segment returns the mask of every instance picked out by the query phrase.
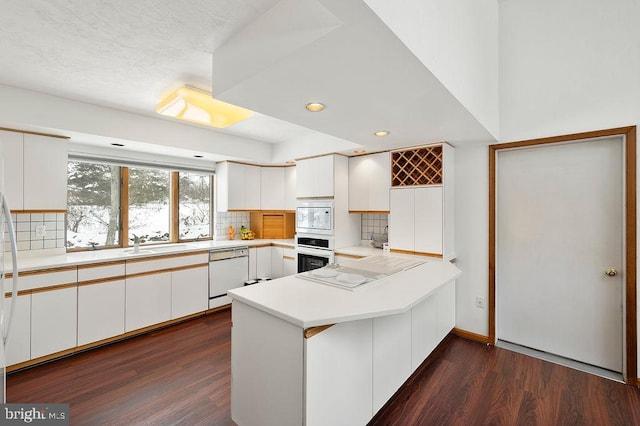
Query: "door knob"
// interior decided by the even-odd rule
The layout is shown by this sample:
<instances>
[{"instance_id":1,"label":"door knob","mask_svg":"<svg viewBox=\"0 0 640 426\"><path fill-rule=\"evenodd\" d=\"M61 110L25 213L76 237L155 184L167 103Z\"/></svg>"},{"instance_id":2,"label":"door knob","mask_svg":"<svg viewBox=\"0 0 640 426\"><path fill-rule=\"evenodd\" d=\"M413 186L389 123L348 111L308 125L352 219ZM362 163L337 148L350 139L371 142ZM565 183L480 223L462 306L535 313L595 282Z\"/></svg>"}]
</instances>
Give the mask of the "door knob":
<instances>
[{"instance_id":1,"label":"door knob","mask_svg":"<svg viewBox=\"0 0 640 426\"><path fill-rule=\"evenodd\" d=\"M613 277L617 275L617 272L615 268L609 267L604 270L605 275L610 276L608 277Z\"/></svg>"}]
</instances>

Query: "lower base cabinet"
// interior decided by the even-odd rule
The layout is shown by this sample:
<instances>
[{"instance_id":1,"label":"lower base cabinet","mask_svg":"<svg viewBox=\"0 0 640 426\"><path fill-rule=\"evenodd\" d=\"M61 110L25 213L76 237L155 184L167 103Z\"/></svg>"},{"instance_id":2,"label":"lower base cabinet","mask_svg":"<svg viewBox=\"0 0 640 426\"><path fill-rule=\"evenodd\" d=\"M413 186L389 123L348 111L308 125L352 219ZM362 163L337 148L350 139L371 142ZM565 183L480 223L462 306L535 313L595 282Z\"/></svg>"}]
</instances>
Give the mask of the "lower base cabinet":
<instances>
[{"instance_id":1,"label":"lower base cabinet","mask_svg":"<svg viewBox=\"0 0 640 426\"><path fill-rule=\"evenodd\" d=\"M170 320L171 316L171 272L165 272L161 273L154 273L126 278L126 297L125 320L125 331L128 332Z\"/></svg>"},{"instance_id":2,"label":"lower base cabinet","mask_svg":"<svg viewBox=\"0 0 640 426\"><path fill-rule=\"evenodd\" d=\"M31 295L27 294L18 296L15 307L15 312L11 323L11 327L7 343L6 365L12 365L27 361L31 359ZM5 299L7 310L11 303L11 299Z\"/></svg>"},{"instance_id":3,"label":"lower base cabinet","mask_svg":"<svg viewBox=\"0 0 640 426\"><path fill-rule=\"evenodd\" d=\"M455 327L455 280L443 285L408 311L400 314L347 322L306 330L234 299L232 312L232 419L242 425L365 425L424 361L438 344ZM302 341L303 352L298 353Z\"/></svg>"},{"instance_id":4,"label":"lower base cabinet","mask_svg":"<svg viewBox=\"0 0 640 426\"><path fill-rule=\"evenodd\" d=\"M177 270L171 272L171 319L175 319L196 313L204 311L208 309L208 266L201 266L193 268L188 268Z\"/></svg>"},{"instance_id":5,"label":"lower base cabinet","mask_svg":"<svg viewBox=\"0 0 640 426\"><path fill-rule=\"evenodd\" d=\"M122 334L125 330L125 279L87 285L78 286L78 346L80 346Z\"/></svg>"},{"instance_id":6,"label":"lower base cabinet","mask_svg":"<svg viewBox=\"0 0 640 426\"><path fill-rule=\"evenodd\" d=\"M31 359L36 358L68 349L77 346L77 286L66 288L36 292L31 295Z\"/></svg>"}]
</instances>

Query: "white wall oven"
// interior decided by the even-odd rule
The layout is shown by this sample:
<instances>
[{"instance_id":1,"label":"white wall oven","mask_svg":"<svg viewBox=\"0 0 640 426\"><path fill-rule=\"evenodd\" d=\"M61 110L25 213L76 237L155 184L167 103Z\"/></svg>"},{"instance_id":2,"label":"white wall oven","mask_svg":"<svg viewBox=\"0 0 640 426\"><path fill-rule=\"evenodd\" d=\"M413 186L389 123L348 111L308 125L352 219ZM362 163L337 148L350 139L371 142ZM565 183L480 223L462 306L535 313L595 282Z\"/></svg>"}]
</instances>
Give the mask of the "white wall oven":
<instances>
[{"instance_id":1,"label":"white wall oven","mask_svg":"<svg viewBox=\"0 0 640 426\"><path fill-rule=\"evenodd\" d=\"M334 250L333 237L308 234L297 234L296 239L296 245L297 269L298 273L320 268L335 261Z\"/></svg>"},{"instance_id":2,"label":"white wall oven","mask_svg":"<svg viewBox=\"0 0 640 426\"><path fill-rule=\"evenodd\" d=\"M312 201L298 202L296 210L296 234L302 233L316 235L333 235L334 229L334 221L333 219L334 205L332 200L316 200Z\"/></svg>"}]
</instances>

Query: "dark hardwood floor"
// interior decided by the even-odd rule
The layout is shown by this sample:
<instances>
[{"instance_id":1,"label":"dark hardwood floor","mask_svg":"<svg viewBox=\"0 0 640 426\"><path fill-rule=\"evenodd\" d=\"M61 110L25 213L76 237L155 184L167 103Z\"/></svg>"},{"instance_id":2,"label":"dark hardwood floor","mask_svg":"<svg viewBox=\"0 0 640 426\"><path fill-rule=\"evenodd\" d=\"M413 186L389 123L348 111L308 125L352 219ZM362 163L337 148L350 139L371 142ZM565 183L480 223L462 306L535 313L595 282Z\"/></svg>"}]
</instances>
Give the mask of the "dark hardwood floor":
<instances>
[{"instance_id":1,"label":"dark hardwood floor","mask_svg":"<svg viewBox=\"0 0 640 426\"><path fill-rule=\"evenodd\" d=\"M232 425L230 410L230 311L224 311L168 328L9 375L7 381L8 402L70 403L71 425ZM640 390L635 388L498 348L490 347L450 335L423 368L419 369L372 421L370 425L456 425L461 424L532 425L640 425Z\"/></svg>"}]
</instances>

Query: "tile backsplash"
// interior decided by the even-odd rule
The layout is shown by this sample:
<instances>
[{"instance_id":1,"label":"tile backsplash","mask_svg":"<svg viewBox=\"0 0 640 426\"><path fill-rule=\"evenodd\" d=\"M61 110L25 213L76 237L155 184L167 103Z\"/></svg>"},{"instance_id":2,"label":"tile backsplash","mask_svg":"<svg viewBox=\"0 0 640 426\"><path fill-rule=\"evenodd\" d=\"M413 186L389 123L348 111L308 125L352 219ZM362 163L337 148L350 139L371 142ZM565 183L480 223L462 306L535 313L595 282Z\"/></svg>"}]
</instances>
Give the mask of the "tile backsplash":
<instances>
[{"instance_id":1,"label":"tile backsplash","mask_svg":"<svg viewBox=\"0 0 640 426\"><path fill-rule=\"evenodd\" d=\"M236 232L236 237L239 238L239 230L242 225L250 229L250 212L216 212L215 229L215 239L227 239L227 230L229 225L233 226L233 227Z\"/></svg>"},{"instance_id":2,"label":"tile backsplash","mask_svg":"<svg viewBox=\"0 0 640 426\"><path fill-rule=\"evenodd\" d=\"M372 240L372 232L375 238L381 237L385 232L388 225L388 214L361 214L361 240Z\"/></svg>"},{"instance_id":3,"label":"tile backsplash","mask_svg":"<svg viewBox=\"0 0 640 426\"><path fill-rule=\"evenodd\" d=\"M25 251L62 248L65 248L65 213L20 213L11 215L16 235L17 247L18 251ZM4 252L10 251L9 237L7 224L3 222L4 242ZM37 228L44 226L44 236L37 236Z\"/></svg>"}]
</instances>

